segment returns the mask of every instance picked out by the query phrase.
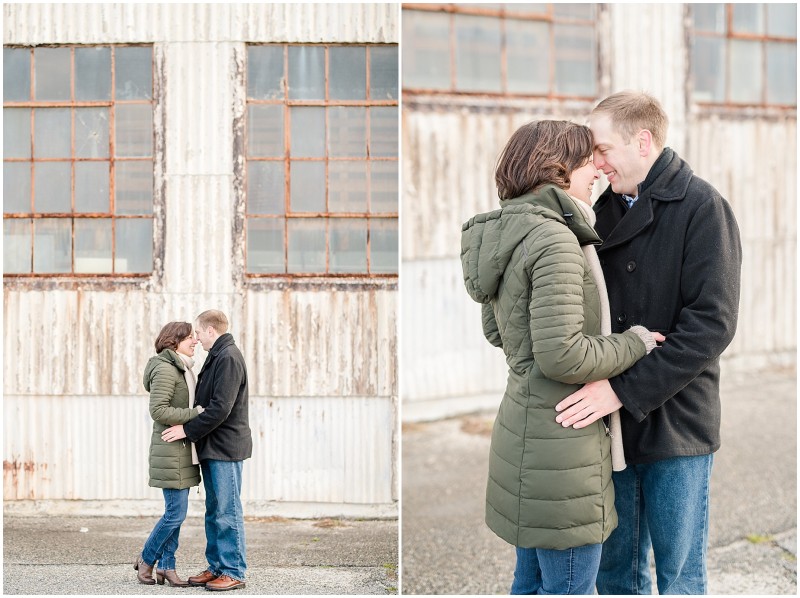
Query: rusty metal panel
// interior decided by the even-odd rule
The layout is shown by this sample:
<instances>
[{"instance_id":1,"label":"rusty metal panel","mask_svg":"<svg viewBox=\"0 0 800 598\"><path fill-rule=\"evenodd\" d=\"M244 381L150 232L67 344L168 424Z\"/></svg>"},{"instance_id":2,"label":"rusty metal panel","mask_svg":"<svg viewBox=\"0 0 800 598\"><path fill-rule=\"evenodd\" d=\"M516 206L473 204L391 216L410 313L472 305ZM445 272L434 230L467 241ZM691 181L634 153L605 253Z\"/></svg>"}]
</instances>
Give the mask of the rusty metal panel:
<instances>
[{"instance_id":1,"label":"rusty metal panel","mask_svg":"<svg viewBox=\"0 0 800 598\"><path fill-rule=\"evenodd\" d=\"M4 44L172 42L210 42L253 41L397 43L399 36L399 4L309 4L291 3L269 4L250 3L202 4L165 3L63 4L16 3L3 5Z\"/></svg>"}]
</instances>

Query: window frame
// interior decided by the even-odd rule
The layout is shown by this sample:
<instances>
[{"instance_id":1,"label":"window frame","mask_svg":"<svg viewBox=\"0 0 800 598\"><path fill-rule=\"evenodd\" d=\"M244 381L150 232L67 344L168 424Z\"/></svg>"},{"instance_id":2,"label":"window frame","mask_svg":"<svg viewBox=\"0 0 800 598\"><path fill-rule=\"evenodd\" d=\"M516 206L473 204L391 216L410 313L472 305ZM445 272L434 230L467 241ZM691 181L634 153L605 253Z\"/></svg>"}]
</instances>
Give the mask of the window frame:
<instances>
[{"instance_id":1,"label":"window frame","mask_svg":"<svg viewBox=\"0 0 800 598\"><path fill-rule=\"evenodd\" d=\"M788 104L767 102L768 84L766 79L768 71L766 44L771 42L786 43L794 43L795 53L797 49L797 37L788 37L769 35L766 30L768 3L755 4L764 11L765 34L759 34L734 31L734 7L738 5L734 3L718 3L725 9L725 33L697 30L694 25L694 5L687 5L689 37L691 45L689 55L691 61L695 41L698 37L702 38L723 40L725 44L724 72L725 80L725 99L721 101L708 101L696 99L694 95L694 61L690 62L689 77L691 88L688 94L691 102L700 108L761 109L796 110L798 104ZM762 49L761 63L760 65L763 76L760 93L761 98L760 102L739 102L731 99L731 74L733 65L731 63L731 41L737 40L759 42Z\"/></svg>"},{"instance_id":2,"label":"window frame","mask_svg":"<svg viewBox=\"0 0 800 598\"><path fill-rule=\"evenodd\" d=\"M3 213L3 220L30 220L31 272L3 273L4 279L37 281L44 279L53 279L67 282L93 279L102 281L110 279L140 283L143 279L160 279L159 265L163 262L163 243L158 242L163 230L159 215L163 210L157 164L163 155L163 133L157 132L157 115L161 110L161 83L157 77L159 57L154 43L93 43L89 44L66 43L34 45L4 44L3 49L24 50L30 51L30 99L23 101L3 101L3 108L21 108L31 110L31 154L29 158L3 158L4 163L28 163L31 167L30 207L34 208L36 163L66 163L70 165L70 212L25 212ZM151 164L153 171L152 210L146 214L116 214L115 195L116 162L131 163L142 162ZM111 272L76 272L75 237L76 221L110 219L111 231ZM44 219L70 220L70 272L35 272L35 221ZM117 251L116 240L118 220L150 220L152 233L152 269L147 272L115 272ZM131 156L118 157L116 151L115 127L117 120L116 107L124 105L149 105L152 112L152 143L149 157ZM116 48L149 48L151 55L151 99L116 99ZM36 70L35 50L43 48L70 49L70 98L65 100L35 100ZM110 98L106 100L76 100L76 49L110 48ZM44 158L35 156L35 133L36 109L61 108L70 110L70 152L68 157ZM76 212L75 172L77 163L109 163L108 212ZM76 152L75 111L84 108L107 108L109 117L108 128L108 156L100 158L77 157Z\"/></svg>"},{"instance_id":3,"label":"window frame","mask_svg":"<svg viewBox=\"0 0 800 598\"><path fill-rule=\"evenodd\" d=\"M542 13L524 12L513 10L514 4L508 4L499 9L494 9L466 4L444 3L433 4L403 3L402 10L448 14L450 16L449 35L450 83L449 89L417 87L406 87L401 81L402 93L410 96L425 95L435 95L532 99L594 101L600 92L602 86L601 67L601 52L597 18L603 5L594 4L595 19L585 19L555 15L554 3L546 3L546 10ZM500 22L501 40L501 92L457 90L456 71L456 34L455 15L466 15L498 18ZM548 64L548 93L509 92L508 59L505 22L508 20L542 22L548 24L550 58ZM594 93L590 95L556 93L556 56L555 25L571 25L590 26L593 34L594 56Z\"/></svg>"},{"instance_id":4,"label":"window frame","mask_svg":"<svg viewBox=\"0 0 800 598\"><path fill-rule=\"evenodd\" d=\"M243 232L241 246L243 257L242 274L248 282L264 282L276 279L318 279L336 282L342 279L381 280L397 279L399 275L399 233L400 159L399 155L400 85L398 80L397 97L393 99L370 99L370 82L371 48L397 47L399 76L400 46L396 43L340 42L305 43L301 42L255 42L245 44L243 76L243 107L242 124L235 127L241 137L236 144L241 150L244 166L238 186L242 207ZM275 99L251 99L248 93L248 50L252 47L282 47L284 76L289 76L289 47L308 47L324 49L325 80L325 99L293 99L289 97L289 87L283 83L283 96ZM322 156L308 157L291 157L291 110L297 107L312 107L325 109L325 130L329 131L329 107L360 107L365 109L366 152L363 157L333 157L326 142ZM366 219L366 272L331 272L330 222L339 219ZM289 221L325 221L325 272L289 272ZM283 252L284 272L250 272L247 260L249 223L253 221L284 219ZM365 212L332 212L329 208L330 173L329 164L335 162L363 163L367 169L366 194L367 207ZM255 214L248 211L247 193L249 164L259 162L282 163L284 200L283 214ZM330 47L365 48L365 99L349 100L331 98L330 65ZM283 118L283 155L279 157L249 157L249 106L281 106ZM325 168L325 193L327 212L304 212L291 209L291 169L293 163L322 163ZM397 272L371 272L371 229L370 222L374 220L393 221L397 223L398 235ZM392 162L396 164L398 175L397 193L398 209L392 212L370 212L371 172L369 165L374 162ZM370 155L371 141L371 108L391 107L397 109L398 139L397 155L390 157Z\"/></svg>"}]
</instances>

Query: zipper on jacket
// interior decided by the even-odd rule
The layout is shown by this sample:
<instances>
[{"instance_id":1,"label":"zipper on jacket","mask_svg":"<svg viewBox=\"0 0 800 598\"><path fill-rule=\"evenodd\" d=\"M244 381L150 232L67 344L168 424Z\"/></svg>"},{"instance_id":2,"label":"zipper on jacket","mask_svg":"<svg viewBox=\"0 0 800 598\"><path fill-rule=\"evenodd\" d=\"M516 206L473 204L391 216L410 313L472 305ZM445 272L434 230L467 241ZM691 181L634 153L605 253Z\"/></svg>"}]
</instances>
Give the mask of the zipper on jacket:
<instances>
[{"instance_id":1,"label":"zipper on jacket","mask_svg":"<svg viewBox=\"0 0 800 598\"><path fill-rule=\"evenodd\" d=\"M605 432L608 437L613 438L613 436L610 431L609 424L605 416L602 417L602 422L605 429Z\"/></svg>"}]
</instances>

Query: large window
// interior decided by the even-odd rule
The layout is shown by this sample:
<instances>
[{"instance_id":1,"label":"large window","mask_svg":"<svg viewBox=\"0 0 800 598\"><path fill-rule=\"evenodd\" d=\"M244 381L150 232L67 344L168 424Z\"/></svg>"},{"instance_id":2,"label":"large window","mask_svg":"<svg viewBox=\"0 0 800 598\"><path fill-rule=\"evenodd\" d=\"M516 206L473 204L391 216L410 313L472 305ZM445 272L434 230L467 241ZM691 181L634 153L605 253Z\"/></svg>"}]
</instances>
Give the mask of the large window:
<instances>
[{"instance_id":1,"label":"large window","mask_svg":"<svg viewBox=\"0 0 800 598\"><path fill-rule=\"evenodd\" d=\"M246 183L246 270L249 276L377 276L396 275L398 270L398 60L396 45L250 45L247 50Z\"/></svg>"},{"instance_id":2,"label":"large window","mask_svg":"<svg viewBox=\"0 0 800 598\"><path fill-rule=\"evenodd\" d=\"M700 103L716 104L796 106L796 92L797 70L796 52L797 8L795 4L692 4L693 43L692 62L693 99Z\"/></svg>"},{"instance_id":3,"label":"large window","mask_svg":"<svg viewBox=\"0 0 800 598\"><path fill-rule=\"evenodd\" d=\"M115 275L124 276L150 274L153 267L153 117L152 48L148 46L65 46L28 48L4 47L4 193L4 275Z\"/></svg>"},{"instance_id":4,"label":"large window","mask_svg":"<svg viewBox=\"0 0 800 598\"><path fill-rule=\"evenodd\" d=\"M598 71L594 22L596 7L592 4L510 4L405 4L402 14L403 24L403 87L405 91L467 93L532 96L593 98L596 94Z\"/></svg>"}]
</instances>

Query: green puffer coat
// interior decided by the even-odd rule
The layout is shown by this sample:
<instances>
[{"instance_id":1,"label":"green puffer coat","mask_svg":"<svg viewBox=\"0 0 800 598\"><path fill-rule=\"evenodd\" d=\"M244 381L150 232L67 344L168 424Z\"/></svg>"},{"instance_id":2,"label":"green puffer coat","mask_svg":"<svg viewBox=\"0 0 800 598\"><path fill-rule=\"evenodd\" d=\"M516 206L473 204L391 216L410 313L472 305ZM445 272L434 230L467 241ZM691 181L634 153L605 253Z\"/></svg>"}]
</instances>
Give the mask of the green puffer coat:
<instances>
[{"instance_id":1,"label":"green puffer coat","mask_svg":"<svg viewBox=\"0 0 800 598\"><path fill-rule=\"evenodd\" d=\"M161 488L182 489L198 485L200 481L200 466L192 464L191 443L185 439L169 443L162 440L161 433L170 426L185 423L198 416L197 408L189 408L189 390L184 377L185 366L178 354L169 349L165 349L148 361L143 378L144 387L150 394L149 410L154 421L149 456L149 486Z\"/></svg>"},{"instance_id":2,"label":"green puffer coat","mask_svg":"<svg viewBox=\"0 0 800 598\"><path fill-rule=\"evenodd\" d=\"M610 442L602 419L582 429L565 428L556 422L556 404L585 383L616 376L646 354L645 343L632 331L600 337L600 297L580 245L601 243L599 238L573 200L559 187L548 185L535 192L501 202L502 209L475 216L462 226L461 259L467 292L482 305L484 335L493 345L503 348L509 368L506 390L493 428L486 502L486 523L498 536L517 547L562 549L604 542L617 524L611 473Z\"/></svg>"}]
</instances>

